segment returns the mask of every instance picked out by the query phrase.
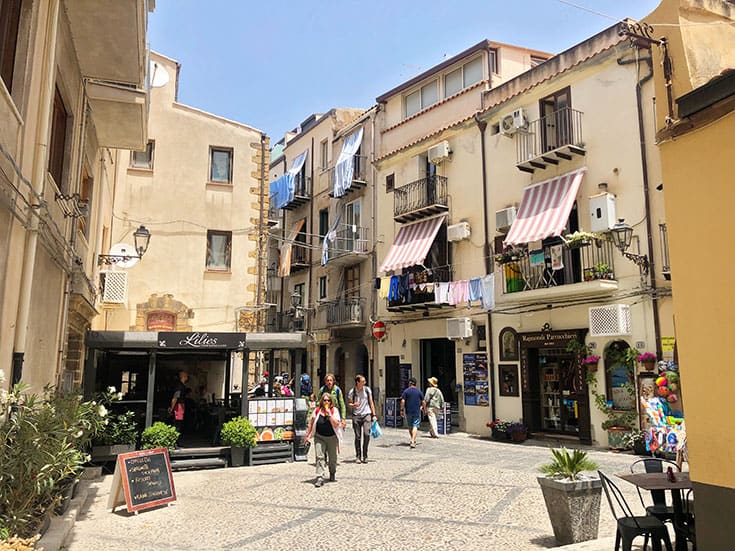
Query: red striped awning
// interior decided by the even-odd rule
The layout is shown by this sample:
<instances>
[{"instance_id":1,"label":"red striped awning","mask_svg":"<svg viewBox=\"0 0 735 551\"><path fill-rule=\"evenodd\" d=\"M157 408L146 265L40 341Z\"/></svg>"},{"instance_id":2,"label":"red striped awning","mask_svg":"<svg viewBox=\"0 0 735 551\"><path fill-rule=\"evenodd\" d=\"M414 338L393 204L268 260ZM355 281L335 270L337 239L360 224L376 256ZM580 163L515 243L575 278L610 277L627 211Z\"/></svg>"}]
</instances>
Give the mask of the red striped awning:
<instances>
[{"instance_id":1,"label":"red striped awning","mask_svg":"<svg viewBox=\"0 0 735 551\"><path fill-rule=\"evenodd\" d=\"M437 217L403 226L399 231L379 270L383 272L393 271L423 263L439 230L446 216L442 215Z\"/></svg>"},{"instance_id":2,"label":"red striped awning","mask_svg":"<svg viewBox=\"0 0 735 551\"><path fill-rule=\"evenodd\" d=\"M558 177L527 187L524 191L517 217L513 223L504 242L504 246L523 244L553 236L560 236L566 225L586 168L582 168Z\"/></svg>"}]
</instances>

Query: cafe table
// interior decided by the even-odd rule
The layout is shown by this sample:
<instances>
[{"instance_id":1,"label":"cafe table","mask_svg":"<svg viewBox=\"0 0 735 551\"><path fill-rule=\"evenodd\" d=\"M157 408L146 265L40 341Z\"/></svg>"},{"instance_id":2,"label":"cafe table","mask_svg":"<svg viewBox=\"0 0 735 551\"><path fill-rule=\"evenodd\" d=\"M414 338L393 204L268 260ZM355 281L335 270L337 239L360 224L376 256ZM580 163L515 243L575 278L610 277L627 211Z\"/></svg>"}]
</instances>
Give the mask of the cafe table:
<instances>
[{"instance_id":1,"label":"cafe table","mask_svg":"<svg viewBox=\"0 0 735 551\"><path fill-rule=\"evenodd\" d=\"M650 491L655 490L667 490L671 492L673 502L674 514L674 527L676 534L676 542L675 547L676 551L687 551L687 540L685 535L681 533L679 527L683 524L684 514L681 490L688 490L693 488L692 483L689 476L689 472L673 472L675 481L669 481L667 472L654 472L652 473L615 473L617 477L642 489Z\"/></svg>"}]
</instances>

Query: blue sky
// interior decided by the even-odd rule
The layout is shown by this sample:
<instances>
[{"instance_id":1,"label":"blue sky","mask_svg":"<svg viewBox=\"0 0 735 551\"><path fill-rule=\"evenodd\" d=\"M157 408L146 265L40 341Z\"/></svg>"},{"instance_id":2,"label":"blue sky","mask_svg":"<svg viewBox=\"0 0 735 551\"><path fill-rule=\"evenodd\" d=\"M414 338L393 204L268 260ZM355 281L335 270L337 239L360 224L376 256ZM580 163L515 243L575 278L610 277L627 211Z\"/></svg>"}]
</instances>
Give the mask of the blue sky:
<instances>
[{"instance_id":1,"label":"blue sky","mask_svg":"<svg viewBox=\"0 0 735 551\"><path fill-rule=\"evenodd\" d=\"M379 95L485 38L553 53L564 50L613 24L613 20L558 0L425 0L421 2L374 0L325 0L266 2L231 0L157 0L156 9L149 19L149 40L151 48L182 63L178 101L261 129L271 137L272 144L309 115L336 107L369 108ZM641 19L658 5L659 0L574 0L573 4L616 18Z\"/></svg>"}]
</instances>

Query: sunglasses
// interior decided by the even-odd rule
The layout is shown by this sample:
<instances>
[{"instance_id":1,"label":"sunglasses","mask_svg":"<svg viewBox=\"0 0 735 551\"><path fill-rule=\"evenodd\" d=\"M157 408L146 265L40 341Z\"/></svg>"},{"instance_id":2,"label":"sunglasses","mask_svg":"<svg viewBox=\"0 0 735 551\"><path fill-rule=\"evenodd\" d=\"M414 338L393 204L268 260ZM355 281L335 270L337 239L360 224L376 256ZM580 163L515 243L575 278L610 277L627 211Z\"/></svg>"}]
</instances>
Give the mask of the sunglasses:
<instances>
[{"instance_id":1,"label":"sunglasses","mask_svg":"<svg viewBox=\"0 0 735 551\"><path fill-rule=\"evenodd\" d=\"M323 402L330 402L331 404L331 399L323 399Z\"/></svg>"}]
</instances>

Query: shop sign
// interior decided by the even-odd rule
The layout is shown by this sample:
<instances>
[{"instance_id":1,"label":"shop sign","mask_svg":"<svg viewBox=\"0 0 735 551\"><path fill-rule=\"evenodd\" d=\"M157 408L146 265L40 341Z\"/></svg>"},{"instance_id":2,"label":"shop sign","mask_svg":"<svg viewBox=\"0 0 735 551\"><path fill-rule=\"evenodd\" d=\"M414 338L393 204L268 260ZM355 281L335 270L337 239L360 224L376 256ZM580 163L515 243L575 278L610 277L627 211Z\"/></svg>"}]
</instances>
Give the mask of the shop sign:
<instances>
[{"instance_id":1,"label":"shop sign","mask_svg":"<svg viewBox=\"0 0 735 551\"><path fill-rule=\"evenodd\" d=\"M521 345L525 347L537 348L558 347L565 347L569 341L576 340L580 337L579 331L553 331L549 332L522 333L518 335Z\"/></svg>"},{"instance_id":2,"label":"shop sign","mask_svg":"<svg viewBox=\"0 0 735 551\"><path fill-rule=\"evenodd\" d=\"M245 348L245 333L217 333L195 332L160 332L158 335L158 344L160 348L189 349L201 349L205 350L214 349L240 349Z\"/></svg>"},{"instance_id":3,"label":"shop sign","mask_svg":"<svg viewBox=\"0 0 735 551\"><path fill-rule=\"evenodd\" d=\"M372 328L372 335L376 340L381 341L385 338L386 334L386 324L382 321L378 320L373 323Z\"/></svg>"},{"instance_id":4,"label":"shop sign","mask_svg":"<svg viewBox=\"0 0 735 551\"><path fill-rule=\"evenodd\" d=\"M112 483L112 487L108 500L108 506L113 511L119 505L125 504L128 512L134 512L144 509L159 506L176 500L176 495L168 452L166 448L137 451L118 455Z\"/></svg>"}]
</instances>

